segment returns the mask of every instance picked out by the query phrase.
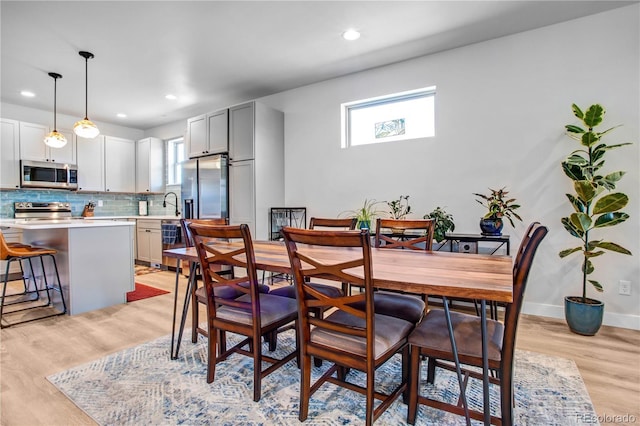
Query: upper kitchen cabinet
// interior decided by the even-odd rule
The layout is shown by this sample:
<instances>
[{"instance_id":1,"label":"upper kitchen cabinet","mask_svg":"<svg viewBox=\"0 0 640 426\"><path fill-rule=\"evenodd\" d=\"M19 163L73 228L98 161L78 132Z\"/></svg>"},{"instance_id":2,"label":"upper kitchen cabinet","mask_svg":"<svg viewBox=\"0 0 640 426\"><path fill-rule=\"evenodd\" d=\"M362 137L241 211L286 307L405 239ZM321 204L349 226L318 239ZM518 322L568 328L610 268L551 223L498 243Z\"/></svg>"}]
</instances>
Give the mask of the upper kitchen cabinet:
<instances>
[{"instance_id":1,"label":"upper kitchen cabinet","mask_svg":"<svg viewBox=\"0 0 640 426\"><path fill-rule=\"evenodd\" d=\"M0 148L0 188L9 189L19 188L20 184L19 159L19 122L14 120L4 119L0 119L1 123Z\"/></svg>"},{"instance_id":2,"label":"upper kitchen cabinet","mask_svg":"<svg viewBox=\"0 0 640 426\"><path fill-rule=\"evenodd\" d=\"M131 140L107 136L104 137L105 151L105 189L109 192L124 192L133 193L136 189L135 181L136 177L136 145L135 141Z\"/></svg>"},{"instance_id":3,"label":"upper kitchen cabinet","mask_svg":"<svg viewBox=\"0 0 640 426\"><path fill-rule=\"evenodd\" d=\"M228 151L228 109L223 110L201 115L187 120L187 136L188 154L189 158L193 158L203 156L215 154L224 153Z\"/></svg>"},{"instance_id":4,"label":"upper kitchen cabinet","mask_svg":"<svg viewBox=\"0 0 640 426\"><path fill-rule=\"evenodd\" d=\"M230 130L229 135L229 153L230 161L239 161L255 159L255 152L254 148L255 144L256 116L256 102L250 102L230 108L230 113L229 126Z\"/></svg>"},{"instance_id":5,"label":"upper kitchen cabinet","mask_svg":"<svg viewBox=\"0 0 640 426\"><path fill-rule=\"evenodd\" d=\"M105 191L105 184L104 163L105 159L104 150L104 136L100 135L92 139L77 137L77 155L78 177L78 191L84 191L100 192Z\"/></svg>"},{"instance_id":6,"label":"upper kitchen cabinet","mask_svg":"<svg viewBox=\"0 0 640 426\"><path fill-rule=\"evenodd\" d=\"M72 164L76 164L76 141L73 133L65 130L59 130L67 139L67 144L61 148L51 148L44 144L44 139L50 131L48 127L39 124L20 122L20 159L26 160Z\"/></svg>"},{"instance_id":7,"label":"upper kitchen cabinet","mask_svg":"<svg viewBox=\"0 0 640 426\"><path fill-rule=\"evenodd\" d=\"M136 171L136 192L141 193L163 193L165 188L164 179L165 170L164 165L164 144L162 140L157 138L146 138L136 142L136 160L137 164Z\"/></svg>"},{"instance_id":8,"label":"upper kitchen cabinet","mask_svg":"<svg viewBox=\"0 0 640 426\"><path fill-rule=\"evenodd\" d=\"M229 108L229 139L230 147L229 190L230 224L247 223L253 225L251 231L255 239L267 240L270 234L269 226L270 208L284 205L284 113L254 101Z\"/></svg>"}]
</instances>

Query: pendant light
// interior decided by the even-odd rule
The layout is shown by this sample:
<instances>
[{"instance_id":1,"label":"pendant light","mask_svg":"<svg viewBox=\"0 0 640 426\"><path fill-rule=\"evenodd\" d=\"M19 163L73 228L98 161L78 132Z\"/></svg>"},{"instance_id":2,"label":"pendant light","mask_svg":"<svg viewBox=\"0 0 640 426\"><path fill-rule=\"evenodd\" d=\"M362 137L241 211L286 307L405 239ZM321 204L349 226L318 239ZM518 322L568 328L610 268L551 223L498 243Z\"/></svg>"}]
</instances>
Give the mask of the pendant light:
<instances>
[{"instance_id":1,"label":"pendant light","mask_svg":"<svg viewBox=\"0 0 640 426\"><path fill-rule=\"evenodd\" d=\"M57 95L57 79L63 76L57 73L51 72L47 74L54 79L54 122L53 131L51 132L45 137L44 142L47 146L54 148L60 148L64 147L67 143L66 137L57 131L56 113L57 107L56 103Z\"/></svg>"},{"instance_id":2,"label":"pendant light","mask_svg":"<svg viewBox=\"0 0 640 426\"><path fill-rule=\"evenodd\" d=\"M88 59L95 57L92 53L84 51L80 51L79 55L85 58L85 115L84 119L79 121L75 123L74 128L74 133L79 136L85 138L94 138L99 135L100 132L98 128L93 122L89 120L87 111L88 109Z\"/></svg>"}]
</instances>

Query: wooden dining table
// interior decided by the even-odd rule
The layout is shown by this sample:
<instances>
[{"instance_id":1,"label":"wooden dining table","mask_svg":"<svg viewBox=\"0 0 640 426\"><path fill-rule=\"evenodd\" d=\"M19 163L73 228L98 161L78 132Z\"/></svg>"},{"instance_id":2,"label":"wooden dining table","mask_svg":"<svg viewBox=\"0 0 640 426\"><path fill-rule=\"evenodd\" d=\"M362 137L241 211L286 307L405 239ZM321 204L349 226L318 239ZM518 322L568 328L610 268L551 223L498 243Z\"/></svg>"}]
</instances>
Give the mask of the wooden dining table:
<instances>
[{"instance_id":1,"label":"wooden dining table","mask_svg":"<svg viewBox=\"0 0 640 426\"><path fill-rule=\"evenodd\" d=\"M373 285L380 289L393 290L416 294L442 297L447 315L450 336L461 390L463 386L453 332L449 318L447 297L481 300L480 312L483 326L483 344L484 372L483 376L485 417L485 425L490 423L486 322L486 301L512 303L512 260L510 256L386 249L372 248L372 265ZM164 250L164 255L178 259L176 277L171 348L171 358L177 358L187 314L195 270L198 260L197 250L193 247ZM285 274L291 274L291 267L285 245L280 241L253 241L256 269ZM178 336L174 351L175 332L178 298L177 294L181 260L190 262L191 268ZM308 254L320 260L337 259L341 261L349 260L349 256L361 256L361 251L351 248L340 248L312 247ZM221 241L211 243L222 249L239 248L241 243ZM463 403L466 410L466 401L463 395ZM467 414L467 424L471 422Z\"/></svg>"}]
</instances>

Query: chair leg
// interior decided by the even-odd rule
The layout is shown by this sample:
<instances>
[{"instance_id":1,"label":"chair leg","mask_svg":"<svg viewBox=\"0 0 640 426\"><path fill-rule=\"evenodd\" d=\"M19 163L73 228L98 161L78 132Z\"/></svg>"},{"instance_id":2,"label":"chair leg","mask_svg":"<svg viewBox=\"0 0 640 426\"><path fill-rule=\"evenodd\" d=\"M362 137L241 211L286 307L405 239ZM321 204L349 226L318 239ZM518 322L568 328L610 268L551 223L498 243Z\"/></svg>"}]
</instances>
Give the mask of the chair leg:
<instances>
[{"instance_id":1,"label":"chair leg","mask_svg":"<svg viewBox=\"0 0 640 426\"><path fill-rule=\"evenodd\" d=\"M261 336L254 331L253 342L253 356L254 364L253 368L254 372L254 401L257 402L261 399L261 389L262 367L262 359L261 352L262 348L261 343Z\"/></svg>"},{"instance_id":2,"label":"chair leg","mask_svg":"<svg viewBox=\"0 0 640 426\"><path fill-rule=\"evenodd\" d=\"M411 424L415 424L418 406L418 399L420 375L421 360L420 349L416 347L411 347L411 353L409 386L409 399L408 406L407 423Z\"/></svg>"},{"instance_id":3,"label":"chair leg","mask_svg":"<svg viewBox=\"0 0 640 426\"><path fill-rule=\"evenodd\" d=\"M513 421L514 394L513 389L512 374L502 374L500 381L501 414L501 426L511 426L513 423Z\"/></svg>"},{"instance_id":4,"label":"chair leg","mask_svg":"<svg viewBox=\"0 0 640 426\"><path fill-rule=\"evenodd\" d=\"M52 261L54 268L56 278L58 285L58 289L60 293L61 300L63 307L63 309L60 315L65 314L67 310L66 302L65 302L63 290L62 290L60 278L56 260L54 256L52 255L48 255L52 260Z\"/></svg>"},{"instance_id":5,"label":"chair leg","mask_svg":"<svg viewBox=\"0 0 640 426\"><path fill-rule=\"evenodd\" d=\"M302 356L302 365L300 371L301 376L300 383L300 397L299 420L302 422L306 420L308 415L309 403L310 397L311 375L311 357L305 353Z\"/></svg>"},{"instance_id":6,"label":"chair leg","mask_svg":"<svg viewBox=\"0 0 640 426\"><path fill-rule=\"evenodd\" d=\"M435 376L436 363L436 359L428 358L427 365L427 382L431 384L435 383L434 382Z\"/></svg>"},{"instance_id":7,"label":"chair leg","mask_svg":"<svg viewBox=\"0 0 640 426\"><path fill-rule=\"evenodd\" d=\"M194 277L194 281L192 285L191 301L192 317L192 343L196 343L198 336L198 331L197 331L199 324L199 302L197 299L195 292L197 284L197 281Z\"/></svg>"},{"instance_id":8,"label":"chair leg","mask_svg":"<svg viewBox=\"0 0 640 426\"><path fill-rule=\"evenodd\" d=\"M216 349L218 345L217 343L218 335L218 330L210 326L208 328L208 351L207 374L207 383L213 383L215 376L215 368L217 360L217 356Z\"/></svg>"}]
</instances>

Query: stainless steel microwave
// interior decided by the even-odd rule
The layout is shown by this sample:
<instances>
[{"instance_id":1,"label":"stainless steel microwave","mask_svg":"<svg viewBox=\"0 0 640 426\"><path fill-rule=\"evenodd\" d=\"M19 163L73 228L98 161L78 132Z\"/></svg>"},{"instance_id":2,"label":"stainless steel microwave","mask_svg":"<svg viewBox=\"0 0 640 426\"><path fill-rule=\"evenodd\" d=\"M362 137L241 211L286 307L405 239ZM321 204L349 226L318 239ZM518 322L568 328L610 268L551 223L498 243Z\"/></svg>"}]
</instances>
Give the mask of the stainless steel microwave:
<instances>
[{"instance_id":1,"label":"stainless steel microwave","mask_svg":"<svg viewBox=\"0 0 640 426\"><path fill-rule=\"evenodd\" d=\"M21 187L30 188L52 188L74 190L78 190L77 173L77 166L67 164L22 160L20 169L21 177Z\"/></svg>"}]
</instances>

